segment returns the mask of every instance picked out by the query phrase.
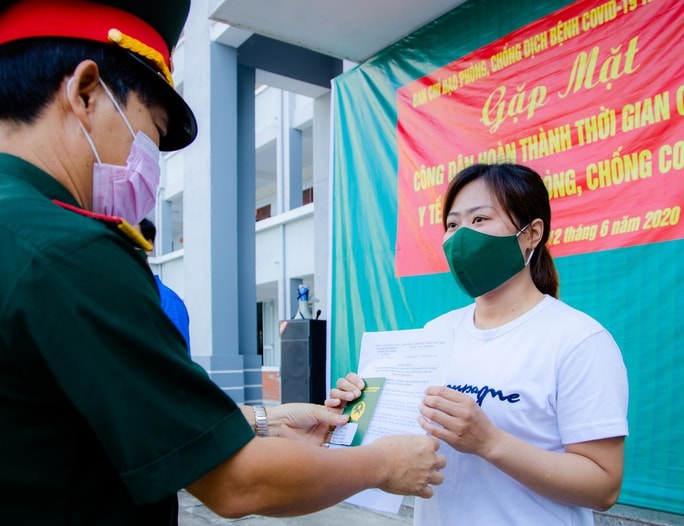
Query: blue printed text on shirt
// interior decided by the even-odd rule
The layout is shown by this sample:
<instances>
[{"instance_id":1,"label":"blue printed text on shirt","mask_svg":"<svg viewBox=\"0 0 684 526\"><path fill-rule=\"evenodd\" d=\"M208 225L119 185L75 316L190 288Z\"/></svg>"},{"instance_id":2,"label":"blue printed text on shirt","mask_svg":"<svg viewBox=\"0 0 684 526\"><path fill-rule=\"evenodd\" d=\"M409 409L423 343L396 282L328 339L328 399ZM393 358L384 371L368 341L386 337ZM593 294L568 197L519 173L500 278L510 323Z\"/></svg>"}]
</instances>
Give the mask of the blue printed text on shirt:
<instances>
[{"instance_id":1,"label":"blue printed text on shirt","mask_svg":"<svg viewBox=\"0 0 684 526\"><path fill-rule=\"evenodd\" d=\"M501 390L492 388L486 385L482 387L467 384L463 385L455 385L447 384L447 387L465 394L475 394L478 405L482 406L484 400L489 395L494 399L498 399L501 401L512 403L516 403L520 401L520 393L512 393L505 396Z\"/></svg>"}]
</instances>

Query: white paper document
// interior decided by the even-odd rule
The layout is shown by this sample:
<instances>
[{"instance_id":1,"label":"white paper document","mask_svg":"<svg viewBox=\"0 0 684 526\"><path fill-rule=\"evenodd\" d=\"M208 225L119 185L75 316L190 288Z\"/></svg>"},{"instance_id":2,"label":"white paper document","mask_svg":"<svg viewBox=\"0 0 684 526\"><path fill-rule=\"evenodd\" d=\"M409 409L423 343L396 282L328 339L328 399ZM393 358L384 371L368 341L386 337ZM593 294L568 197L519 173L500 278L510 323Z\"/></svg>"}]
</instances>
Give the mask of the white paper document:
<instances>
[{"instance_id":1,"label":"white paper document","mask_svg":"<svg viewBox=\"0 0 684 526\"><path fill-rule=\"evenodd\" d=\"M453 338L451 332L445 334L433 329L407 330L363 333L361 344L358 375L362 377L385 377L385 383L362 444L367 444L382 436L405 434L425 434L418 422L419 409L426 388L431 385L442 385L446 382L445 372L450 353ZM347 499L351 503L385 512L398 513L403 497L386 493L379 490L367 490Z\"/></svg>"}]
</instances>

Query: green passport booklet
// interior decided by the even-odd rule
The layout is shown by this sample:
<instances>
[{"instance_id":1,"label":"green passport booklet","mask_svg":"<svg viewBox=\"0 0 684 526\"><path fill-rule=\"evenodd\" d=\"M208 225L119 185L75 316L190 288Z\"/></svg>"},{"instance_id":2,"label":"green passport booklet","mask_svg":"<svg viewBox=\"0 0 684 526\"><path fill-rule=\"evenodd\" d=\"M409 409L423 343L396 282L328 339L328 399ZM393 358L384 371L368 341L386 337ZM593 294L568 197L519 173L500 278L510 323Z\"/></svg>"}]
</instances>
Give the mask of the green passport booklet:
<instances>
[{"instance_id":1,"label":"green passport booklet","mask_svg":"<svg viewBox=\"0 0 684 526\"><path fill-rule=\"evenodd\" d=\"M342 426L337 427L333 433L330 442L332 444L346 446L357 446L361 444L365 435L379 399L386 378L363 378L366 386L359 398L347 404L343 413L350 416L348 423Z\"/></svg>"}]
</instances>

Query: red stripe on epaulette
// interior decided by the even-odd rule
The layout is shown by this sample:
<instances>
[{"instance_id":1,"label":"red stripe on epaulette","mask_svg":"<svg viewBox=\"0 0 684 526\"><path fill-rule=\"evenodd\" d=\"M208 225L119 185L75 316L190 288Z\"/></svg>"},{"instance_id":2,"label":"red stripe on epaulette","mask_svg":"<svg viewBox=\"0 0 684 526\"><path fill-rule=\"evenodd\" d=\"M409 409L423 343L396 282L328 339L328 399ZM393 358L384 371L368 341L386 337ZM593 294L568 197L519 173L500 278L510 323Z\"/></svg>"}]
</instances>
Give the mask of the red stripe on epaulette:
<instances>
[{"instance_id":1,"label":"red stripe on epaulette","mask_svg":"<svg viewBox=\"0 0 684 526\"><path fill-rule=\"evenodd\" d=\"M142 249L146 252L151 252L153 247L141 234L136 228L132 226L120 217L106 215L93 212L65 203L54 198L52 202L58 206L86 217L100 221L108 228L124 238L136 248Z\"/></svg>"},{"instance_id":2,"label":"red stripe on epaulette","mask_svg":"<svg viewBox=\"0 0 684 526\"><path fill-rule=\"evenodd\" d=\"M52 202L57 205L61 207L84 216L92 218L106 222L116 225L123 223L123 219L119 217L96 213L91 211L85 210L81 208L65 203L56 199L53 199Z\"/></svg>"}]
</instances>

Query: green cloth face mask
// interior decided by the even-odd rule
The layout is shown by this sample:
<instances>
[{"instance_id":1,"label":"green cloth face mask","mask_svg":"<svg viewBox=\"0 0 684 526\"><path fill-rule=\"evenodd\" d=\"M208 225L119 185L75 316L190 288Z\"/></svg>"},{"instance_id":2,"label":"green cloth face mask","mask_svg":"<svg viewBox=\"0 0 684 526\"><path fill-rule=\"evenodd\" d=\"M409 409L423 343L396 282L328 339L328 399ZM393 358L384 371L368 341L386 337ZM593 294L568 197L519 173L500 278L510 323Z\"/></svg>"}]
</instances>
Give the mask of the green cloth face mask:
<instances>
[{"instance_id":1,"label":"green cloth face mask","mask_svg":"<svg viewBox=\"0 0 684 526\"><path fill-rule=\"evenodd\" d=\"M518 237L528 226L524 226L517 234L509 236L495 236L483 233L470 228L463 227L458 229L451 237L444 242L443 249L451 271L459 287L472 298L480 296L496 288L526 267L532 256L525 262L522 255L518 241Z\"/></svg>"}]
</instances>

